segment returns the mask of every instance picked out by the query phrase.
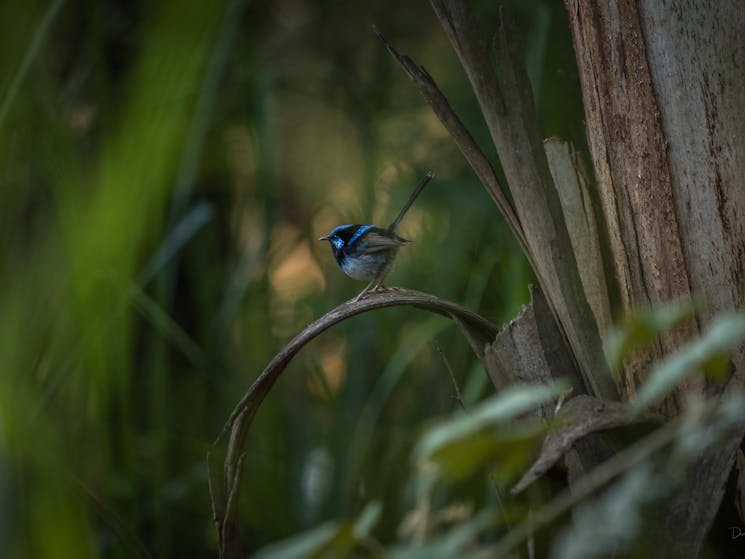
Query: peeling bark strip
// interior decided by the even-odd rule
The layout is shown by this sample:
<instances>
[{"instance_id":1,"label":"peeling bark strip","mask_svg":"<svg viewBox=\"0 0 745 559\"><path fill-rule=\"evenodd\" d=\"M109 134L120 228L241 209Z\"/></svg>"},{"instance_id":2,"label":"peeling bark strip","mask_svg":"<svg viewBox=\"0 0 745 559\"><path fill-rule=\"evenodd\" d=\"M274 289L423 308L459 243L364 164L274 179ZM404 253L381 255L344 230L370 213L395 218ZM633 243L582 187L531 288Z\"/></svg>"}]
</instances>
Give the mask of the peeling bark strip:
<instances>
[{"instance_id":1,"label":"peeling bark strip","mask_svg":"<svg viewBox=\"0 0 745 559\"><path fill-rule=\"evenodd\" d=\"M629 406L623 403L605 401L586 395L578 395L564 404L556 416L554 429L544 441L538 458L511 490L513 494L519 493L550 469L577 441L593 432L645 422L662 423L664 418L653 414L638 415L631 412Z\"/></svg>"},{"instance_id":2,"label":"peeling bark strip","mask_svg":"<svg viewBox=\"0 0 745 559\"><path fill-rule=\"evenodd\" d=\"M486 346L484 362L487 373L498 391L518 383L533 384L545 384L561 379L567 380L575 394L585 393L585 387L565 339L555 324L546 300L540 289L531 285L529 288L531 296L530 304L523 307L518 315L500 330L493 342ZM544 408L544 417L549 417L552 409L548 403Z\"/></svg>"},{"instance_id":3,"label":"peeling bark strip","mask_svg":"<svg viewBox=\"0 0 745 559\"><path fill-rule=\"evenodd\" d=\"M585 105L588 138L596 173L600 197L609 231L612 256L625 311L644 304L656 305L673 300L690 297L691 293L675 204L675 193L670 174L666 139L650 73L638 9L633 0L614 3L567 0ZM662 338L660 347L628 364L625 373L627 396L633 393L649 362L680 346L696 332L691 327Z\"/></svg>"},{"instance_id":4,"label":"peeling bark strip","mask_svg":"<svg viewBox=\"0 0 745 559\"><path fill-rule=\"evenodd\" d=\"M707 322L714 314L742 307L745 276L745 41L745 11L740 0L714 0L682 3L665 0L624 0L614 3L565 0L572 31L584 98L588 138L609 233L612 256L625 308L694 294L703 298L708 306L700 319ZM743 435L742 430L692 465L685 489L667 504L667 524L661 528L661 550L666 557L692 557L698 554L722 499L723 488ZM727 391L745 384L745 346L733 354L733 373L726 387ZM665 354L693 333L692 329L661 340L657 353ZM629 392L633 390L645 368L643 359L625 370ZM683 390L701 391L701 385Z\"/></svg>"},{"instance_id":5,"label":"peeling bark strip","mask_svg":"<svg viewBox=\"0 0 745 559\"><path fill-rule=\"evenodd\" d=\"M691 287L696 294L705 294L710 315L742 307L745 275L745 77L745 8L741 0L720 0L707 2L690 2L682 6L670 1L641 1L640 15L654 89L660 102L659 107L667 141L670 173L675 190L675 201ZM741 350L735 357L736 370L741 382L745 381L745 359Z\"/></svg>"},{"instance_id":6,"label":"peeling bark strip","mask_svg":"<svg viewBox=\"0 0 745 559\"><path fill-rule=\"evenodd\" d=\"M679 236L668 163L666 142L651 80L637 9L631 0L616 3L570 2L569 9L584 96L588 138L598 177L598 183L606 217L612 232L611 238L625 305L631 307L643 302L654 303L689 296L690 292Z\"/></svg>"},{"instance_id":7,"label":"peeling bark strip","mask_svg":"<svg viewBox=\"0 0 745 559\"><path fill-rule=\"evenodd\" d=\"M617 391L608 369L596 320L585 295L559 197L550 172L538 126L531 88L519 53L515 45L517 35L506 20L502 21L491 51L466 2L453 0L431 0L431 4L471 83L503 168L519 221L527 243L528 255L547 301L576 358L588 390L607 399L618 399Z\"/></svg>"},{"instance_id":8,"label":"peeling bark strip","mask_svg":"<svg viewBox=\"0 0 745 559\"><path fill-rule=\"evenodd\" d=\"M529 259L530 255L520 223L490 162L450 105L447 99L432 78L424 68L418 65L408 56L398 52L375 26L373 30L382 41L389 52L405 71L453 139L504 217L514 236Z\"/></svg>"},{"instance_id":9,"label":"peeling bark strip","mask_svg":"<svg viewBox=\"0 0 745 559\"><path fill-rule=\"evenodd\" d=\"M696 294L704 294L709 308L709 317L720 312L742 307L745 276L745 110L745 10L740 0L714 0L681 4L668 1L641 1L640 13L654 89L660 101L660 111L668 142L671 179L675 188L675 200L691 286ZM742 430L716 452L709 453L692 468L687 487L670 506L671 517L681 537L669 537L670 555L680 555L699 548L723 497L725 484L743 435ZM745 345L733 355L733 374L727 389L742 387L745 382ZM692 513L690 503L698 504Z\"/></svg>"},{"instance_id":10,"label":"peeling bark strip","mask_svg":"<svg viewBox=\"0 0 745 559\"><path fill-rule=\"evenodd\" d=\"M552 176L559 195L568 230L583 286L602 336L612 325L612 317L609 290L607 285L606 270L602 253L601 231L597 222L596 205L590 192L590 186L582 159L576 153L572 144L557 138L549 138L544 141L544 147Z\"/></svg>"}]
</instances>

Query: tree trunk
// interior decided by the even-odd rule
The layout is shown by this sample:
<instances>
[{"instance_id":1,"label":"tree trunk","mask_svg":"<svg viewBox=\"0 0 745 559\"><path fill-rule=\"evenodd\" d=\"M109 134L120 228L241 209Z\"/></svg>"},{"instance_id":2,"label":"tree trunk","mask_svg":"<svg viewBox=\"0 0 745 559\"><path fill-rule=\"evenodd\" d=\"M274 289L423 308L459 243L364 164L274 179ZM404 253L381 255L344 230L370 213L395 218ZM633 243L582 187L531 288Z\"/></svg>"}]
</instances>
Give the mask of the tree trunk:
<instances>
[{"instance_id":1,"label":"tree trunk","mask_svg":"<svg viewBox=\"0 0 745 559\"><path fill-rule=\"evenodd\" d=\"M745 70L745 11L740 1L676 2L661 0L602 2L565 0L575 47L585 107L588 139L596 180L596 193L592 193L572 148L555 139L541 144L527 78L515 50L508 23L503 20L495 38L493 58L463 0L431 0L437 15L467 73L487 123L503 169L515 210L501 208L533 267L561 335L565 337L588 391L598 397L631 399L647 375L651 363L666 356L691 339L718 313L741 308L745 281ZM696 556L722 500L724 485L743 435L740 431L692 466L687 486L667 506L660 551L672 557ZM612 386L602 355L602 343L613 314L693 297L705 303L696 321L667 333L650 349L625 361L618 386ZM436 89L428 74L405 57L397 56L481 178L483 163L447 106L431 91ZM679 414L689 393L715 394L741 388L745 381L745 347L738 347L731 358L730 375L723 388L707 384L701 376L688 381L661 408L667 415ZM498 338L489 355L510 349ZM592 198L600 199L598 215L593 215ZM530 331L526 325L515 324L514 332ZM490 374L499 376L499 367L491 367Z\"/></svg>"},{"instance_id":2,"label":"tree trunk","mask_svg":"<svg viewBox=\"0 0 745 559\"><path fill-rule=\"evenodd\" d=\"M718 313L742 307L745 278L745 38L745 10L740 0L713 0L706 2L638 1L628 0L614 3L565 0L575 47L585 107L588 138L605 222L608 230L611 259L624 311L648 304L654 305L682 297L702 297L705 307L698 317L700 327ZM743 433L737 434L719 452L704 457L694 466L686 490L670 505L664 549L672 556L695 556L719 506L724 486ZM674 350L695 333L696 325L661 338L657 347L625 365L621 392L628 400L643 379L648 363ZM741 345L733 354L731 372L724 391L743 386L745 379L745 350ZM676 401L667 403L666 412L678 412L688 391L714 390L699 378L680 389Z\"/></svg>"}]
</instances>

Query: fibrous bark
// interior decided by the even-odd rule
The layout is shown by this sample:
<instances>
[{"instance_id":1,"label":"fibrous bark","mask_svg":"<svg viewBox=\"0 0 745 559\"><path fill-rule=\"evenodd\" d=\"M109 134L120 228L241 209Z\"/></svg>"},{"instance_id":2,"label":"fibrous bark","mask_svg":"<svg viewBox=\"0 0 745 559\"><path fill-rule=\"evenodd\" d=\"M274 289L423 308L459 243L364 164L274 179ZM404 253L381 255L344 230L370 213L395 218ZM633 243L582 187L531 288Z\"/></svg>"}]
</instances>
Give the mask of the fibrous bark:
<instances>
[{"instance_id":1,"label":"fibrous bark","mask_svg":"<svg viewBox=\"0 0 745 559\"><path fill-rule=\"evenodd\" d=\"M515 34L507 19L503 20L495 38L493 53L465 2L450 0L432 0L432 5L472 85L507 180L507 184L525 241L527 255L559 327L564 333L581 372L588 391L610 399L617 398L616 386L611 378L604 355L598 326L584 290L559 196L552 177L539 129L529 81L514 41Z\"/></svg>"},{"instance_id":2,"label":"fibrous bark","mask_svg":"<svg viewBox=\"0 0 745 559\"><path fill-rule=\"evenodd\" d=\"M741 308L745 273L745 150L745 71L745 11L738 1L683 2L626 0L613 3L565 0L574 41L585 106L588 138L610 243L609 249L625 310L694 295L703 299L706 307L698 319L705 323L719 312ZM733 435L721 449L702 458L692 467L686 487L668 506L668 529L661 532L664 553L672 557L696 555L720 503L724 486L743 433ZM648 363L674 350L697 332L697 324L662 337L652 350L626 363L623 388L627 399L644 379ZM724 391L741 387L745 378L745 350L742 346L733 353L730 377ZM669 402L665 412L677 413L688 393L715 389L699 378L680 388L677 401Z\"/></svg>"}]
</instances>

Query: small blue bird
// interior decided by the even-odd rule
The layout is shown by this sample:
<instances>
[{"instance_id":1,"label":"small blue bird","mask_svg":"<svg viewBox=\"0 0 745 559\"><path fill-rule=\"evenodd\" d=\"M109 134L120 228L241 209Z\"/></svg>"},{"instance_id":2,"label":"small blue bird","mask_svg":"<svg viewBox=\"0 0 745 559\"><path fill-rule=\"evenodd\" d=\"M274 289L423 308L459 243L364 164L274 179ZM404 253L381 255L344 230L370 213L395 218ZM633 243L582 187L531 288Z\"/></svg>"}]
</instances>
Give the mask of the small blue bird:
<instances>
[{"instance_id":1,"label":"small blue bird","mask_svg":"<svg viewBox=\"0 0 745 559\"><path fill-rule=\"evenodd\" d=\"M328 240L338 264L345 273L354 279L370 281L368 285L354 300L358 300L368 292L378 290L391 270L399 248L409 240L396 235L396 228L417 197L435 175L430 171L421 181L393 222L385 229L370 225L351 224L341 225L335 228L326 236L318 240Z\"/></svg>"}]
</instances>

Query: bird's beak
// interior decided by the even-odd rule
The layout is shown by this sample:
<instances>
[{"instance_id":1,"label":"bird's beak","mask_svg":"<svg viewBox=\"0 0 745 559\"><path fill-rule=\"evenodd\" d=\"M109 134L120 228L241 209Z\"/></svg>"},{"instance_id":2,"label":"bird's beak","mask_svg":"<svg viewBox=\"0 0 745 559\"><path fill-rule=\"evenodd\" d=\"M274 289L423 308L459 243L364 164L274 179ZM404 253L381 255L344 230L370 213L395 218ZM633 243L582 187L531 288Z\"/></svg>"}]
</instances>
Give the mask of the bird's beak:
<instances>
[{"instance_id":1,"label":"bird's beak","mask_svg":"<svg viewBox=\"0 0 745 559\"><path fill-rule=\"evenodd\" d=\"M318 239L319 241L328 240L328 237L327 236L323 236Z\"/></svg>"}]
</instances>

